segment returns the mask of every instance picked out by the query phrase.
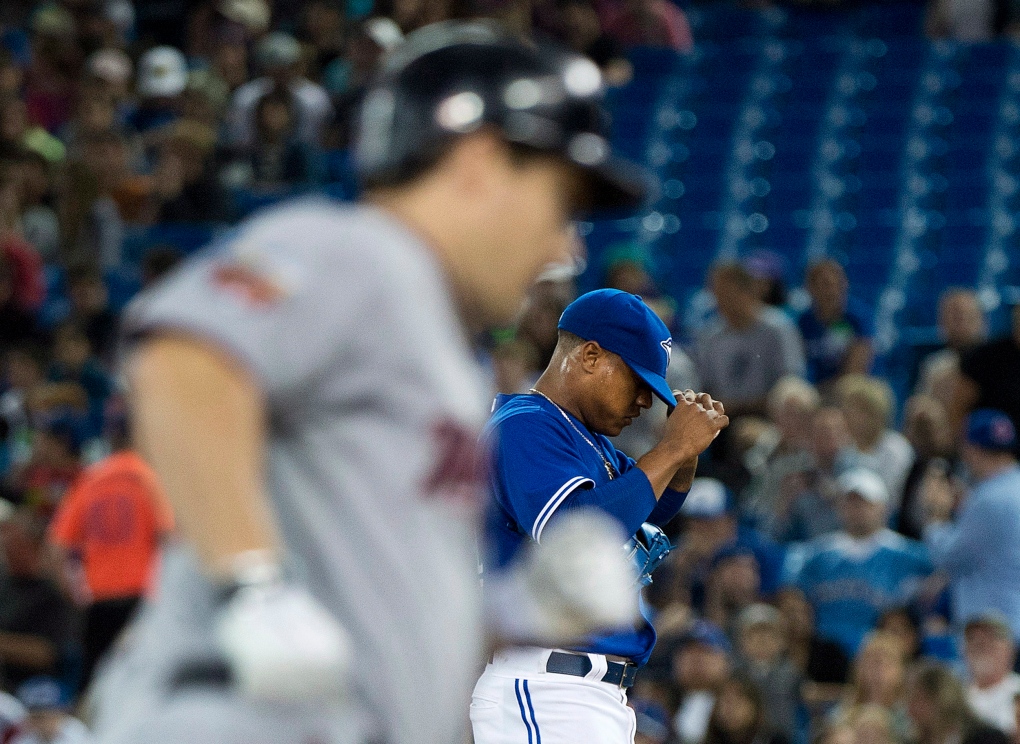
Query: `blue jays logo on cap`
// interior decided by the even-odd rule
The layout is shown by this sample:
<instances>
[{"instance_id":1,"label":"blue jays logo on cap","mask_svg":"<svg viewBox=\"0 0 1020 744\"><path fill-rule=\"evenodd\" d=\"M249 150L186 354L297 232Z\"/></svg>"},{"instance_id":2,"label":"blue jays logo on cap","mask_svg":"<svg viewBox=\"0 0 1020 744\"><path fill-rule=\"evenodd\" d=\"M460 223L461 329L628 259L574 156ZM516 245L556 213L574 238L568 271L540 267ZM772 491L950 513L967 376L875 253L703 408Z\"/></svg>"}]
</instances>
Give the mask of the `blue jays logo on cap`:
<instances>
[{"instance_id":1,"label":"blue jays logo on cap","mask_svg":"<svg viewBox=\"0 0 1020 744\"><path fill-rule=\"evenodd\" d=\"M668 328L647 304L637 295L613 289L602 289L587 293L578 298L565 309L557 327L588 341L595 341L603 348L620 356L636 375L650 386L654 394L669 405L676 405L676 400L665 378L671 355L672 341Z\"/></svg>"},{"instance_id":2,"label":"blue jays logo on cap","mask_svg":"<svg viewBox=\"0 0 1020 744\"><path fill-rule=\"evenodd\" d=\"M966 441L981 448L993 450L1010 450L1016 445L1016 431L1013 423L1007 414L1000 410L986 408L973 411L967 419L966 432Z\"/></svg>"}]
</instances>

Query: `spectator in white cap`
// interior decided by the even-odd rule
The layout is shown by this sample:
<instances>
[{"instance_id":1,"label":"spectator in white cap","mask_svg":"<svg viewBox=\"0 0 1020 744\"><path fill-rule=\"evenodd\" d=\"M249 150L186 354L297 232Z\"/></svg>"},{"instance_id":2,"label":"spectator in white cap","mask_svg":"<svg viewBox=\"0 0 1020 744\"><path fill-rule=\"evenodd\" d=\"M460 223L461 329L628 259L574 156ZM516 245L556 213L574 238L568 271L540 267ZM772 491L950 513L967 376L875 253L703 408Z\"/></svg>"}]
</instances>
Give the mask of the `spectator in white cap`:
<instances>
[{"instance_id":1,"label":"spectator in white cap","mask_svg":"<svg viewBox=\"0 0 1020 744\"><path fill-rule=\"evenodd\" d=\"M188 67L186 58L180 50L170 46L158 46L147 51L138 59L137 66L136 91L139 99L138 108L131 117L131 123L138 132L142 133L171 124L179 117L178 105L180 96L186 88L188 77Z\"/></svg>"},{"instance_id":2,"label":"spectator in white cap","mask_svg":"<svg viewBox=\"0 0 1020 744\"><path fill-rule=\"evenodd\" d=\"M234 92L227 115L227 138L229 146L241 148L251 145L255 137L255 111L259 100L274 90L288 91L293 99L297 120L296 136L299 140L310 144L321 145L324 128L333 117L333 106L324 88L304 77L301 68L302 47L295 38L283 32L271 32L260 40L255 51L255 62L264 74L240 87Z\"/></svg>"},{"instance_id":3,"label":"spectator in white cap","mask_svg":"<svg viewBox=\"0 0 1020 744\"><path fill-rule=\"evenodd\" d=\"M968 619L964 629L964 655L970 680L967 692L968 702L978 718L1008 734L1016 734L1016 720L1013 704L1014 697L1020 693L1020 675L1013 671L1016 655L1016 647L1009 624L1000 612L990 611Z\"/></svg>"},{"instance_id":4,"label":"spectator in white cap","mask_svg":"<svg viewBox=\"0 0 1020 744\"><path fill-rule=\"evenodd\" d=\"M788 579L802 590L815 611L818 635L839 642L850 655L854 655L862 639L875 625L881 613L890 607L909 603L916 595L922 582L933 570L926 549L922 544L899 535L886 527L890 497L886 483L875 473L862 467L843 473L838 480L842 498L839 511L843 529L811 541L801 555L788 561Z\"/></svg>"}]
</instances>

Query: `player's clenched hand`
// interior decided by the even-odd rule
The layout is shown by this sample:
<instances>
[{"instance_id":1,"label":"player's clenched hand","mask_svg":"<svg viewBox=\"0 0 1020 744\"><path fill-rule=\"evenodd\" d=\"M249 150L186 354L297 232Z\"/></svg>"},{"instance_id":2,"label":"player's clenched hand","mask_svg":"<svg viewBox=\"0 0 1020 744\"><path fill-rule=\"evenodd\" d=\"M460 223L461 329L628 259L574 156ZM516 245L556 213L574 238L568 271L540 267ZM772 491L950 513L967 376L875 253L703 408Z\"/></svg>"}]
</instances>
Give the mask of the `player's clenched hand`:
<instances>
[{"instance_id":1,"label":"player's clenched hand","mask_svg":"<svg viewBox=\"0 0 1020 744\"><path fill-rule=\"evenodd\" d=\"M337 700L342 697L351 656L351 643L345 630L305 589L276 580L240 587L220 610L216 628L217 639L228 663L235 683L241 693L259 699L280 701Z\"/></svg>"},{"instance_id":2,"label":"player's clenched hand","mask_svg":"<svg viewBox=\"0 0 1020 744\"><path fill-rule=\"evenodd\" d=\"M668 418L665 425L662 443L677 455L678 464L688 462L702 453L729 423L723 404L706 393L696 393L690 390L675 393L678 405Z\"/></svg>"}]
</instances>

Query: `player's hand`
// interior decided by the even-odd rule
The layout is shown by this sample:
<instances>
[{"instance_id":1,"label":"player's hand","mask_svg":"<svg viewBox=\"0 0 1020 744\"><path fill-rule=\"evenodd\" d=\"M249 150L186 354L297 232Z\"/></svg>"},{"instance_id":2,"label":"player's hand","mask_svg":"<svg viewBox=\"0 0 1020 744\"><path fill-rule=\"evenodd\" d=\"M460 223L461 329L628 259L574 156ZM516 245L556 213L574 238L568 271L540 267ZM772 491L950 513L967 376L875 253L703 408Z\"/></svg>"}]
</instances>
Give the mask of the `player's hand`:
<instances>
[{"instance_id":1,"label":"player's hand","mask_svg":"<svg viewBox=\"0 0 1020 744\"><path fill-rule=\"evenodd\" d=\"M729 423L729 419L721 402L713 399L706 393L696 393L690 389L682 392L674 391L678 404L666 421L662 441L677 457L678 463L688 463L703 452Z\"/></svg>"},{"instance_id":2,"label":"player's hand","mask_svg":"<svg viewBox=\"0 0 1020 744\"><path fill-rule=\"evenodd\" d=\"M278 581L240 587L220 610L216 626L217 639L226 658L235 684L241 693L257 699L280 701L334 701L342 698L351 657L351 643L345 630L305 589Z\"/></svg>"},{"instance_id":3,"label":"player's hand","mask_svg":"<svg viewBox=\"0 0 1020 744\"><path fill-rule=\"evenodd\" d=\"M487 578L485 584L489 618L496 635L510 642L532 642L548 645L558 645L579 639L594 631L630 626L638 616L637 594L634 590L638 572L623 548L627 538L617 521L596 510L577 510L566 514L553 521L543 533L541 544L529 544L520 561L502 576Z\"/></svg>"}]
</instances>

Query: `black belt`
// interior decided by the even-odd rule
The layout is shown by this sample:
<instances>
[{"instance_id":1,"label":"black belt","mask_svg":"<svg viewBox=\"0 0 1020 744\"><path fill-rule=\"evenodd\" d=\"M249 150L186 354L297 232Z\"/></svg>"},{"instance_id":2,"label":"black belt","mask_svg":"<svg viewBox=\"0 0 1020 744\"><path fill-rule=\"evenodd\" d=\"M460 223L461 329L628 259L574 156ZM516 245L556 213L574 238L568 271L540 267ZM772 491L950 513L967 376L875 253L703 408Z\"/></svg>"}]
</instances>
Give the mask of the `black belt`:
<instances>
[{"instance_id":1,"label":"black belt","mask_svg":"<svg viewBox=\"0 0 1020 744\"><path fill-rule=\"evenodd\" d=\"M592 666L591 659L586 655L572 654L553 651L550 655L546 667L546 672L581 677L585 677L591 672ZM608 661L608 668L601 681L626 689L633 686L638 666L630 662L623 663Z\"/></svg>"}]
</instances>

